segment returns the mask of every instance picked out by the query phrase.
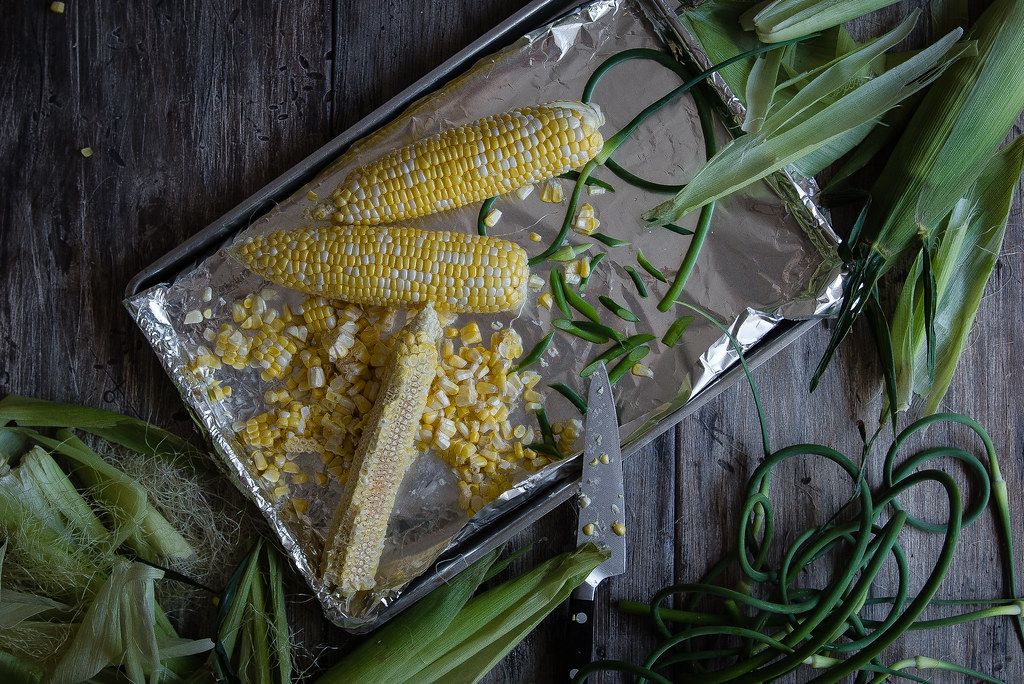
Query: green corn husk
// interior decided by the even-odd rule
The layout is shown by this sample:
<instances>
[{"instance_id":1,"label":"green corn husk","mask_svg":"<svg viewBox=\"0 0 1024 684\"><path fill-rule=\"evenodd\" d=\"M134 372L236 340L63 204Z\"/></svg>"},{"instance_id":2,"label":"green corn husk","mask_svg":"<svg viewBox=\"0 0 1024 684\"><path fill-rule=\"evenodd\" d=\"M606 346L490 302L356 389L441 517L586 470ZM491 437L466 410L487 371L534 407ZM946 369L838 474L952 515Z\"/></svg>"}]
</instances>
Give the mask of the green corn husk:
<instances>
[{"instance_id":1,"label":"green corn husk","mask_svg":"<svg viewBox=\"0 0 1024 684\"><path fill-rule=\"evenodd\" d=\"M593 544L587 544L574 551L556 557L470 600L449 627L431 645L426 654L435 655L430 664L414 675L405 680L408 684L422 684L458 681L463 682L476 682L485 675L543 619L567 598L570 593L609 555Z\"/></svg>"},{"instance_id":2,"label":"green corn husk","mask_svg":"<svg viewBox=\"0 0 1024 684\"><path fill-rule=\"evenodd\" d=\"M362 684L426 684L430 682L476 682L486 674L574 589L608 554L591 543L552 559L471 599L480 583L486 580L501 563L494 563L498 552L492 552L370 636L362 645L321 677L316 684L355 682Z\"/></svg>"},{"instance_id":3,"label":"green corn husk","mask_svg":"<svg viewBox=\"0 0 1024 684\"><path fill-rule=\"evenodd\" d=\"M925 414L935 413L946 392L971 329L984 290L1000 251L1016 186L1024 167L1024 138L1019 138L992 158L969 193L956 204L950 216L940 229L934 253L930 259L936 297L934 318L935 338L932 348L935 358L933 367L929 368L924 294L927 287L923 255L919 255L911 274L906 281L893 317L892 336L896 359L898 410L907 410L914 394L926 397Z\"/></svg>"},{"instance_id":4,"label":"green corn husk","mask_svg":"<svg viewBox=\"0 0 1024 684\"><path fill-rule=\"evenodd\" d=\"M207 663L210 671L215 673L218 681L237 681L273 684L290 684L292 671L290 640L285 612L282 568L275 548L259 539L236 569L221 597L218 619L217 637Z\"/></svg>"},{"instance_id":5,"label":"green corn husk","mask_svg":"<svg viewBox=\"0 0 1024 684\"><path fill-rule=\"evenodd\" d=\"M107 462L68 430L57 430L57 439L50 439L27 429L25 433L32 440L68 457L72 462L72 470L89 490L91 495L112 518L114 534L111 544L114 549L123 542L141 559L154 563L167 559L189 558L195 555L195 550L149 501L146 491L140 484Z\"/></svg>"},{"instance_id":6,"label":"green corn husk","mask_svg":"<svg viewBox=\"0 0 1024 684\"><path fill-rule=\"evenodd\" d=\"M137 452L180 463L200 473L207 474L217 474L210 460L186 440L147 422L102 409L48 401L11 394L0 400L0 426L11 422L24 427L50 427L72 429L79 429L116 444Z\"/></svg>"},{"instance_id":7,"label":"green corn husk","mask_svg":"<svg viewBox=\"0 0 1024 684\"><path fill-rule=\"evenodd\" d=\"M458 574L454 579L435 590L373 634L356 649L321 677L317 684L329 684L345 682L393 682L406 680L415 667L422 666L423 660L420 653L430 642L446 630L478 588L497 558L499 551L493 551Z\"/></svg>"},{"instance_id":8,"label":"green corn husk","mask_svg":"<svg viewBox=\"0 0 1024 684\"><path fill-rule=\"evenodd\" d=\"M734 139L709 161L678 195L643 215L645 219L656 226L676 222L685 214L768 175L867 123L875 120L902 100L930 83L949 65L971 50L967 44L956 44L961 32L955 30L908 60L874 78L864 81L864 72L876 58L908 35L920 13L916 11L891 32L845 56L820 73L785 104L770 112L759 132Z\"/></svg>"},{"instance_id":9,"label":"green corn husk","mask_svg":"<svg viewBox=\"0 0 1024 684\"><path fill-rule=\"evenodd\" d=\"M963 60L944 72L924 97L871 191L872 199L865 224L868 230L852 239L851 257L857 260L845 285L844 300L831 340L811 381L812 390L869 299L868 294L900 257L931 243L938 227L975 182L1024 109L1024 4L1013 0L997 0L984 12L967 36L977 42L978 57Z\"/></svg>"},{"instance_id":10,"label":"green corn husk","mask_svg":"<svg viewBox=\"0 0 1024 684\"><path fill-rule=\"evenodd\" d=\"M755 5L740 17L741 26L747 30L755 30L760 41L766 43L780 42L833 27L892 4L899 0L766 0Z\"/></svg>"},{"instance_id":11,"label":"green corn husk","mask_svg":"<svg viewBox=\"0 0 1024 684\"><path fill-rule=\"evenodd\" d=\"M962 60L947 71L925 97L872 189L873 202L866 225L879 227L874 235L865 235L874 250L887 257L887 267L897 257L917 245L919 230L932 231L974 183L1024 109L1024 4L1011 0L997 0L983 14L967 36L977 42L978 58Z\"/></svg>"},{"instance_id":12,"label":"green corn husk","mask_svg":"<svg viewBox=\"0 0 1024 684\"><path fill-rule=\"evenodd\" d=\"M162 671L161 659L171 657L181 657L206 651L213 647L213 642L207 639L195 640L174 640L161 648L155 632L156 614L153 582L163 576L163 571L143 564L122 561L115 566L83 618L70 645L58 662L49 681L53 684L72 684L89 679L110 665L121 667L126 678L135 684L155 681L156 675Z\"/></svg>"}]
</instances>

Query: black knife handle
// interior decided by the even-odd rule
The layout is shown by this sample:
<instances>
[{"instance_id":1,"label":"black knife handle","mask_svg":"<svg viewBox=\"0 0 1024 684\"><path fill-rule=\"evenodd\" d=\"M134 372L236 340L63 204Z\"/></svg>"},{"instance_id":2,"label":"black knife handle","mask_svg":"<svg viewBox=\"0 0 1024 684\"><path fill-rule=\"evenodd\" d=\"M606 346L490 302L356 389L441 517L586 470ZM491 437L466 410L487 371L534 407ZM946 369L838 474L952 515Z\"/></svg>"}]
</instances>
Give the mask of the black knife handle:
<instances>
[{"instance_id":1,"label":"black knife handle","mask_svg":"<svg viewBox=\"0 0 1024 684\"><path fill-rule=\"evenodd\" d=\"M579 669L591 662L593 657L593 650L596 602L591 599L585 599L571 596L569 600L570 619L567 632L569 649L568 680L572 680Z\"/></svg>"}]
</instances>

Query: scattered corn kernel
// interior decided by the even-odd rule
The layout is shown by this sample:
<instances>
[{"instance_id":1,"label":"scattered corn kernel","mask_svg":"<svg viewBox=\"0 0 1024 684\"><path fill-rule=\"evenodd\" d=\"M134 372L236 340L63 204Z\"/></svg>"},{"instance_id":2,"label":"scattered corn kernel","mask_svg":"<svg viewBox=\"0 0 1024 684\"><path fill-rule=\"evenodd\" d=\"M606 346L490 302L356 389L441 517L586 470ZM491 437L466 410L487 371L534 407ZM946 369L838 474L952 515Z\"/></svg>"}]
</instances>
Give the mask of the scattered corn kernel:
<instances>
[{"instance_id":1,"label":"scattered corn kernel","mask_svg":"<svg viewBox=\"0 0 1024 684\"><path fill-rule=\"evenodd\" d=\"M484 219L484 225L488 227L494 227L500 219L502 215L501 211L497 209L492 209L487 215Z\"/></svg>"},{"instance_id":2,"label":"scattered corn kernel","mask_svg":"<svg viewBox=\"0 0 1024 684\"><path fill-rule=\"evenodd\" d=\"M190 325L200 323L204 320L203 314L198 310L189 310L185 315L184 319L184 323Z\"/></svg>"},{"instance_id":3,"label":"scattered corn kernel","mask_svg":"<svg viewBox=\"0 0 1024 684\"><path fill-rule=\"evenodd\" d=\"M81 148L80 152L83 157L87 158L93 156L93 149L89 146Z\"/></svg>"},{"instance_id":4,"label":"scattered corn kernel","mask_svg":"<svg viewBox=\"0 0 1024 684\"><path fill-rule=\"evenodd\" d=\"M546 293L542 293L538 299L538 305L543 307L548 310L551 310L553 303L553 298L550 293L544 292Z\"/></svg>"},{"instance_id":5,"label":"scattered corn kernel","mask_svg":"<svg viewBox=\"0 0 1024 684\"><path fill-rule=\"evenodd\" d=\"M65 2L55 1L50 3L50 10L55 13L62 14L65 10Z\"/></svg>"},{"instance_id":6,"label":"scattered corn kernel","mask_svg":"<svg viewBox=\"0 0 1024 684\"><path fill-rule=\"evenodd\" d=\"M583 534L589 536L593 536L596 531L596 525L593 523L588 523L583 526L582 530Z\"/></svg>"},{"instance_id":7,"label":"scattered corn kernel","mask_svg":"<svg viewBox=\"0 0 1024 684\"><path fill-rule=\"evenodd\" d=\"M529 232L528 239L533 242L540 242L544 239L539 233L533 232Z\"/></svg>"},{"instance_id":8,"label":"scattered corn kernel","mask_svg":"<svg viewBox=\"0 0 1024 684\"><path fill-rule=\"evenodd\" d=\"M653 370L644 364L637 362L631 368L631 374L635 376L653 378L654 376Z\"/></svg>"}]
</instances>

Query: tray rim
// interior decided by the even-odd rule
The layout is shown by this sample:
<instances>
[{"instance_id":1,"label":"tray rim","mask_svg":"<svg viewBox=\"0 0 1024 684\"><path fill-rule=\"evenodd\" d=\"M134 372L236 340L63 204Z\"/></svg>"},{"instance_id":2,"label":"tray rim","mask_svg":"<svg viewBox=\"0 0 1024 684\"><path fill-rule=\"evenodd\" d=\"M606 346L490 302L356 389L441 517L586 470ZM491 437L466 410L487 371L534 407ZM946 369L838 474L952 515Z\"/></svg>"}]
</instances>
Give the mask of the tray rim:
<instances>
[{"instance_id":1,"label":"tray rim","mask_svg":"<svg viewBox=\"0 0 1024 684\"><path fill-rule=\"evenodd\" d=\"M201 258L248 225L252 217L262 216L275 202L295 193L352 145L399 116L409 106L471 67L480 59L521 38L525 34L591 3L577 0L533 0L365 116L137 274L127 284L123 301L130 310L130 299L149 289L172 281L189 263ZM525 498L484 529L469 535L444 551L428 568L409 583L399 595L370 620L357 625L338 625L350 632L363 633L381 626L476 560L525 529L572 497L578 486L578 473L571 473ZM623 458L630 458L745 377L738 361L683 405L661 418L655 427L623 446ZM765 337L743 354L750 369L760 366L817 324L819 317L802 320L784 319ZM673 13L665 0L634 0L645 11Z\"/></svg>"}]
</instances>

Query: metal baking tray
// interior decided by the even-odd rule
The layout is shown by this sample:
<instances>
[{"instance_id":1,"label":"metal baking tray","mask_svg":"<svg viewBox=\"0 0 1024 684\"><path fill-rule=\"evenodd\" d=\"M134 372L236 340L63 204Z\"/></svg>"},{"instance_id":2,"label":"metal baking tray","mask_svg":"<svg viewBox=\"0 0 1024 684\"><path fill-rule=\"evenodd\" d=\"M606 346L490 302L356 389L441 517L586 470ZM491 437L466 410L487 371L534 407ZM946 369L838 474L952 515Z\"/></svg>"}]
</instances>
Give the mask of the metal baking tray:
<instances>
[{"instance_id":1,"label":"metal baking tray","mask_svg":"<svg viewBox=\"0 0 1024 684\"><path fill-rule=\"evenodd\" d=\"M477 40L217 220L134 277L126 287L126 303L151 288L174 282L181 275L188 272L262 215L300 191L351 146L400 116L408 107L470 70L481 58L514 43L524 35L577 10L580 5L559 0L535 0L500 25ZM578 463L570 462L558 469L557 476L525 496L518 496L484 525L468 526L438 558L369 621L342 625L359 632L384 622L476 560L570 498L578 484ZM658 421L627 438L622 454L628 458L744 376L740 367L735 363L698 390L685 403L659 415ZM642 0L640 7L670 50L700 63L699 48L664 0ZM802 320L777 319L769 333L751 345L744 355L752 366L762 363L816 324L823 309ZM770 184L797 211L803 211L827 228L827 220L801 185L804 181L780 172ZM742 116L738 103L718 80L714 82L724 108L734 116ZM835 281L828 290L838 293L840 283Z\"/></svg>"}]
</instances>

